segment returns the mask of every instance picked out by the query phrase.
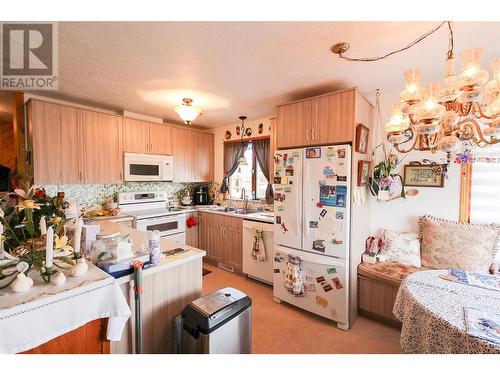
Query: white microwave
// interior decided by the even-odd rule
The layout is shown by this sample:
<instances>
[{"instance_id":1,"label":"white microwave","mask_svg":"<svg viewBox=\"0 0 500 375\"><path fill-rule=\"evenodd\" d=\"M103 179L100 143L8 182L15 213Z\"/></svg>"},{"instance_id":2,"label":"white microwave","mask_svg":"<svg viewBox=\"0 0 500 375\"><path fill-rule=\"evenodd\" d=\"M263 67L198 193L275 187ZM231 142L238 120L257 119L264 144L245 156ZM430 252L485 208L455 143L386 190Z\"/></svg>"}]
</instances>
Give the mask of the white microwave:
<instances>
[{"instance_id":1,"label":"white microwave","mask_svg":"<svg viewBox=\"0 0 500 375\"><path fill-rule=\"evenodd\" d=\"M132 153L124 152L124 181L173 181L173 156L145 154Z\"/></svg>"}]
</instances>

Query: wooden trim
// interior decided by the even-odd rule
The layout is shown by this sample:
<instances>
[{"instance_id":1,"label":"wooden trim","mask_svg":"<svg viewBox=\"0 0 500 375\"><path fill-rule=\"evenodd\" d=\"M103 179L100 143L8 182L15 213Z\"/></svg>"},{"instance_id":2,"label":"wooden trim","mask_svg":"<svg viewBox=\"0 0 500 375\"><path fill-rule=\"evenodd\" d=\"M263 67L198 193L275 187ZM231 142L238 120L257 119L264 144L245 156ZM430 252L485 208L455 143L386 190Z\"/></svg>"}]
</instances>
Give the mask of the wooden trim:
<instances>
[{"instance_id":1,"label":"wooden trim","mask_svg":"<svg viewBox=\"0 0 500 375\"><path fill-rule=\"evenodd\" d=\"M250 142L258 140L266 139L270 139L270 135L266 136L262 136L252 137L241 139L226 140L223 142L224 144L229 143L241 143Z\"/></svg>"},{"instance_id":2,"label":"wooden trim","mask_svg":"<svg viewBox=\"0 0 500 375\"><path fill-rule=\"evenodd\" d=\"M344 92L353 91L358 91L356 87L350 87L350 88L334 91L309 97L292 101L285 103L277 105L276 107L279 107L291 104L309 100L323 97L331 95L339 94Z\"/></svg>"},{"instance_id":3,"label":"wooden trim","mask_svg":"<svg viewBox=\"0 0 500 375\"><path fill-rule=\"evenodd\" d=\"M463 223L469 223L470 221L471 192L472 176L472 164L468 163L464 164L461 164L460 177L461 175L460 192L460 202L459 217L459 221Z\"/></svg>"}]
</instances>

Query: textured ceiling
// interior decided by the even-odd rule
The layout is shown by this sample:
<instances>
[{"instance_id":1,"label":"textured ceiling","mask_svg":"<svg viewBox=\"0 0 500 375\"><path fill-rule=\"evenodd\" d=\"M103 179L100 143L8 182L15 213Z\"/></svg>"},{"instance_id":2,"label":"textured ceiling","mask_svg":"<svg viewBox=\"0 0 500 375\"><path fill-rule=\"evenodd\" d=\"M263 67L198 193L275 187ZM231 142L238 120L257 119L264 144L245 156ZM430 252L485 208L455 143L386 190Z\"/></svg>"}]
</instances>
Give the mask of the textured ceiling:
<instances>
[{"instance_id":1,"label":"textured ceiling","mask_svg":"<svg viewBox=\"0 0 500 375\"><path fill-rule=\"evenodd\" d=\"M328 50L336 41L347 41L352 45L348 55L357 56L379 55L405 45L438 24L432 22L166 22L64 22L59 24L59 91L47 95L113 110L126 110L177 121L177 115L172 109L187 94L205 111L194 123L199 126L214 127L236 122L239 114L246 114L250 119L273 115L276 104L354 85L370 96L378 87L383 91L393 91L402 85L402 74L405 69L417 66L422 67L424 81L439 80L443 73L443 65L448 43L445 27L412 49L384 61L371 63L350 63L339 59ZM462 50L474 47L485 47L483 63L487 67L489 59L500 55L498 39L499 23L461 23L454 23L456 58Z\"/></svg>"}]
</instances>

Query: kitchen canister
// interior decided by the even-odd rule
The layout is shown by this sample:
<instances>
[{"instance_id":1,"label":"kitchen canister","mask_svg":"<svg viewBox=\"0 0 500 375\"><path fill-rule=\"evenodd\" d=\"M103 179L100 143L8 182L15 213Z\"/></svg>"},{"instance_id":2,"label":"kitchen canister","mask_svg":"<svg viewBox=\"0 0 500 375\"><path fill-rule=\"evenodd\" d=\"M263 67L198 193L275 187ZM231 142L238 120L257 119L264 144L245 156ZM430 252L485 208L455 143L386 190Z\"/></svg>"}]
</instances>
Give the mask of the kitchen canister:
<instances>
[{"instance_id":1,"label":"kitchen canister","mask_svg":"<svg viewBox=\"0 0 500 375\"><path fill-rule=\"evenodd\" d=\"M159 264L160 262L160 234L158 230L154 230L156 231L148 231L148 246L150 257L150 263L154 265L155 264Z\"/></svg>"}]
</instances>

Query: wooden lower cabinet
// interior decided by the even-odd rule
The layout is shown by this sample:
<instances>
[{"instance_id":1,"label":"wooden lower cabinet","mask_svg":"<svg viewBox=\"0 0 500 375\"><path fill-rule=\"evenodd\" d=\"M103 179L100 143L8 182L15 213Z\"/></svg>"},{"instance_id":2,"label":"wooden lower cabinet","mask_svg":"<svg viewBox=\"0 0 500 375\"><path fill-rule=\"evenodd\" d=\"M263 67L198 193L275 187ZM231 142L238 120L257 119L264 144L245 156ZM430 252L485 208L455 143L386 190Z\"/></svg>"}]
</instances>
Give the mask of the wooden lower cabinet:
<instances>
[{"instance_id":1,"label":"wooden lower cabinet","mask_svg":"<svg viewBox=\"0 0 500 375\"><path fill-rule=\"evenodd\" d=\"M200 248L207 252L205 259L209 261L220 263L226 266L232 267L236 272L242 272L242 219L238 217L233 217L214 213L200 212L201 221L200 232Z\"/></svg>"},{"instance_id":2,"label":"wooden lower cabinet","mask_svg":"<svg viewBox=\"0 0 500 375\"><path fill-rule=\"evenodd\" d=\"M107 318L103 318L92 321L72 331L57 337L37 347L24 352L22 354L110 354L110 341L106 340Z\"/></svg>"},{"instance_id":3,"label":"wooden lower cabinet","mask_svg":"<svg viewBox=\"0 0 500 375\"><path fill-rule=\"evenodd\" d=\"M196 212L190 212L192 213L187 213L187 218L191 217L196 221L196 225L189 228L186 225L186 244L193 247L198 248L200 247L199 244L200 221L200 215Z\"/></svg>"}]
</instances>

